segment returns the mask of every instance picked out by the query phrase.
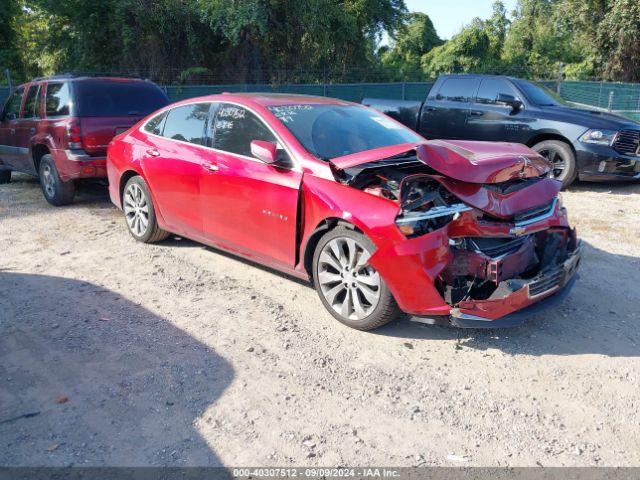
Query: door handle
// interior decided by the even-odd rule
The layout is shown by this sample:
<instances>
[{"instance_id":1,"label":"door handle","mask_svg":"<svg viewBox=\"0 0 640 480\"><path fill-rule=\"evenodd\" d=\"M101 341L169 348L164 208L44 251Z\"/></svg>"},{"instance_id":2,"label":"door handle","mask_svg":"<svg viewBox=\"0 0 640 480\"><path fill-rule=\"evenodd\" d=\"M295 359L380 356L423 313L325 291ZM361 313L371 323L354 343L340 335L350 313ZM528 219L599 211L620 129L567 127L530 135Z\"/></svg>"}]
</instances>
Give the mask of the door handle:
<instances>
[{"instance_id":1,"label":"door handle","mask_svg":"<svg viewBox=\"0 0 640 480\"><path fill-rule=\"evenodd\" d=\"M156 157L160 155L159 151L157 149L153 149L153 148L151 149L147 149L146 152L149 156Z\"/></svg>"},{"instance_id":2,"label":"door handle","mask_svg":"<svg viewBox=\"0 0 640 480\"><path fill-rule=\"evenodd\" d=\"M205 169L211 172L216 172L219 170L219 166L215 164L211 163L203 163L202 166Z\"/></svg>"},{"instance_id":3,"label":"door handle","mask_svg":"<svg viewBox=\"0 0 640 480\"><path fill-rule=\"evenodd\" d=\"M484 112L482 111L472 111L474 110L470 111L470 115L473 116L483 116L484 114Z\"/></svg>"},{"instance_id":4,"label":"door handle","mask_svg":"<svg viewBox=\"0 0 640 480\"><path fill-rule=\"evenodd\" d=\"M431 106L427 106L425 107L426 111L431 112L435 111L436 109L435 107Z\"/></svg>"},{"instance_id":5,"label":"door handle","mask_svg":"<svg viewBox=\"0 0 640 480\"><path fill-rule=\"evenodd\" d=\"M15 135L16 130L14 129L16 128L10 128L10 133L11 135Z\"/></svg>"},{"instance_id":6,"label":"door handle","mask_svg":"<svg viewBox=\"0 0 640 480\"><path fill-rule=\"evenodd\" d=\"M30 134L35 134L36 132L36 128L32 127L30 129Z\"/></svg>"}]
</instances>

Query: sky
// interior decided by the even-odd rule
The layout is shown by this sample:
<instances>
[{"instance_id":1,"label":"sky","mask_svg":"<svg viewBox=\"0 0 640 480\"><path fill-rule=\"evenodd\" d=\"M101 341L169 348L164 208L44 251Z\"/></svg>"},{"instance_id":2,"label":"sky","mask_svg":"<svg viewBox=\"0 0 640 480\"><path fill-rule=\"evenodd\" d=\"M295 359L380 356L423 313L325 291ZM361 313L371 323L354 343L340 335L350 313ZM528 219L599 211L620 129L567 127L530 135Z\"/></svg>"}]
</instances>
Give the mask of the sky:
<instances>
[{"instance_id":1,"label":"sky","mask_svg":"<svg viewBox=\"0 0 640 480\"><path fill-rule=\"evenodd\" d=\"M410 12L415 11L423 12L429 15L434 25L439 36L444 39L448 39L458 32L462 26L470 23L473 18L478 17L485 19L489 18L491 14L491 7L494 0L404 0ZM510 13L515 7L517 0L503 0L508 13Z\"/></svg>"}]
</instances>

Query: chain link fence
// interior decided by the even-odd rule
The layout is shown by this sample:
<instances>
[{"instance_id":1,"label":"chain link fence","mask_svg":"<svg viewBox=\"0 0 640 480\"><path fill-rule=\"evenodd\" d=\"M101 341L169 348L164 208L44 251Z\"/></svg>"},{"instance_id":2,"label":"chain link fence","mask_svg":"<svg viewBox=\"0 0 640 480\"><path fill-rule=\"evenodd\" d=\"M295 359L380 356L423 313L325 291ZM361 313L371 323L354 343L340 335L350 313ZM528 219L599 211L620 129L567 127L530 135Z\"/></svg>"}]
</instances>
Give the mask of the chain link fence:
<instances>
[{"instance_id":1,"label":"chain link fence","mask_svg":"<svg viewBox=\"0 0 640 480\"><path fill-rule=\"evenodd\" d=\"M343 83L309 83L287 84L250 83L238 84L222 84L172 85L163 87L172 101L200 96L225 92L267 92L304 94L333 97L355 102L359 102L365 97L412 100L423 100L433 84L433 80L421 82L392 82L370 83L365 82ZM539 81L540 84L558 93L565 100L575 105L616 113L640 122L640 84L579 81ZM9 92L8 86L0 86L0 102L3 103Z\"/></svg>"}]
</instances>

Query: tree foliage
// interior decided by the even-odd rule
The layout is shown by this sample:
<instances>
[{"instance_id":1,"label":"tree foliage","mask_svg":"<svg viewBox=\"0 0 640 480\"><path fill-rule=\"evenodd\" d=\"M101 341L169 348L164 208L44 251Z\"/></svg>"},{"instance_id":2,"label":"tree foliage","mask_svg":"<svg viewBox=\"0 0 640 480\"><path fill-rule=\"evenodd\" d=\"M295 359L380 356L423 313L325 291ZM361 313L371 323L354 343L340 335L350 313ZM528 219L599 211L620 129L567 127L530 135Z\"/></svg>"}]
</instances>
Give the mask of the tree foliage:
<instances>
[{"instance_id":1,"label":"tree foliage","mask_svg":"<svg viewBox=\"0 0 640 480\"><path fill-rule=\"evenodd\" d=\"M422 56L444 43L439 37L433 24L428 15L421 13L411 13L396 31L392 33L394 40L392 47L383 49L379 52L381 63L395 77L401 79L418 79L422 78L421 63Z\"/></svg>"},{"instance_id":2,"label":"tree foliage","mask_svg":"<svg viewBox=\"0 0 640 480\"><path fill-rule=\"evenodd\" d=\"M148 76L161 83L214 82L218 83L419 80L450 72L493 72L537 78L557 78L562 70L566 78L640 81L640 2L636 0L519 0L514 12L507 12L502 1L494 1L492 15L487 20L475 19L444 43L427 14L406 12L405 0L4 0L0 9L0 68L10 68L18 78L66 71L123 72ZM388 35L389 45L380 46L380 40Z\"/></svg>"}]
</instances>

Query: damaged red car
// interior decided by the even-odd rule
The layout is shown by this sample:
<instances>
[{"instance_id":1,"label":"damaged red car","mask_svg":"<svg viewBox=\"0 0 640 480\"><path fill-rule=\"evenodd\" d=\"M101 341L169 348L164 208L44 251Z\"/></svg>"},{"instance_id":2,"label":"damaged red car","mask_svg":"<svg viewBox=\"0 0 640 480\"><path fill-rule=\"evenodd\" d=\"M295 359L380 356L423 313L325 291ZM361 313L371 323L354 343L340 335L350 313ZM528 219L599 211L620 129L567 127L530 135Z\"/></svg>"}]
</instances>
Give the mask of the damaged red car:
<instances>
[{"instance_id":1,"label":"damaged red car","mask_svg":"<svg viewBox=\"0 0 640 480\"><path fill-rule=\"evenodd\" d=\"M227 251L294 276L312 281L324 306L338 320L351 327L368 331L387 323L405 312L429 323L445 322L460 327L501 327L518 325L535 309L563 298L573 285L582 250L559 195L561 183L550 177L550 163L534 151L520 144L455 141L428 141L394 120L362 105L327 98L269 94L222 94L183 101L159 110L116 138L109 144L107 166L111 201L122 210L132 237L143 242L161 241L171 232Z\"/></svg>"}]
</instances>

